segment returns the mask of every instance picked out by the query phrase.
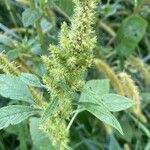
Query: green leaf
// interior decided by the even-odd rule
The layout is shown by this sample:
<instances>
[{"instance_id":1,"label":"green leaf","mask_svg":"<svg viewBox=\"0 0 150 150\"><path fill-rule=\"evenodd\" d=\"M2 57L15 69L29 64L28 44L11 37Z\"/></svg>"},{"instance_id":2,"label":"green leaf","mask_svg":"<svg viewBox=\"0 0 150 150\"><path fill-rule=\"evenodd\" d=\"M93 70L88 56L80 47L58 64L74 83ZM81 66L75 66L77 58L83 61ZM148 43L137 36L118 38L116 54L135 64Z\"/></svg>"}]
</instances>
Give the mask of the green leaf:
<instances>
[{"instance_id":1,"label":"green leaf","mask_svg":"<svg viewBox=\"0 0 150 150\"><path fill-rule=\"evenodd\" d=\"M134 105L135 103L134 101L127 98L123 96L115 94L108 94L109 90L109 81L107 80L92 80L87 82L83 89L83 92L81 94L81 98L80 96L79 102L86 102L93 103L99 105L105 105L108 109L108 110L113 112L118 111L124 110Z\"/></svg>"},{"instance_id":2,"label":"green leaf","mask_svg":"<svg viewBox=\"0 0 150 150\"><path fill-rule=\"evenodd\" d=\"M24 26L27 27L31 25L35 25L34 24L42 15L39 10L40 9L32 9L29 8L25 9L25 10L22 15L22 21Z\"/></svg>"},{"instance_id":3,"label":"green leaf","mask_svg":"<svg viewBox=\"0 0 150 150\"><path fill-rule=\"evenodd\" d=\"M103 79L99 80L91 80L87 82L84 88L87 89L91 90L95 92L95 94L99 95L103 95L109 93L110 86L109 81L108 79Z\"/></svg>"},{"instance_id":4,"label":"green leaf","mask_svg":"<svg viewBox=\"0 0 150 150\"><path fill-rule=\"evenodd\" d=\"M91 103L81 102L83 103L79 103L79 104L92 114L99 119L105 123L110 125L117 129L122 135L123 133L122 129L118 121L117 120L109 111L104 105L98 105Z\"/></svg>"},{"instance_id":5,"label":"green leaf","mask_svg":"<svg viewBox=\"0 0 150 150\"><path fill-rule=\"evenodd\" d=\"M21 73L20 78L25 84L36 87L41 87L39 88L43 87L43 86L40 81L38 77L32 74L26 73Z\"/></svg>"},{"instance_id":6,"label":"green leaf","mask_svg":"<svg viewBox=\"0 0 150 150\"><path fill-rule=\"evenodd\" d=\"M0 108L0 129L2 129L8 127L10 125L15 125L23 121L29 117L36 114L40 111L39 109L28 106L16 105L11 105L9 106L8 106Z\"/></svg>"},{"instance_id":7,"label":"green leaf","mask_svg":"<svg viewBox=\"0 0 150 150\"><path fill-rule=\"evenodd\" d=\"M0 95L6 98L9 98L14 100L18 100L25 101L30 103L34 103L34 99L28 88L28 87L25 83L21 81L19 77L11 75L7 75L1 74L0 77Z\"/></svg>"},{"instance_id":8,"label":"green leaf","mask_svg":"<svg viewBox=\"0 0 150 150\"><path fill-rule=\"evenodd\" d=\"M95 103L99 104L101 101L100 96L105 95L103 94L108 94L109 92L109 80L105 79L103 80L91 80L87 82L83 88L83 92L81 94L81 98L80 96L79 102L88 102Z\"/></svg>"},{"instance_id":9,"label":"green leaf","mask_svg":"<svg viewBox=\"0 0 150 150\"><path fill-rule=\"evenodd\" d=\"M58 104L58 100L56 99L52 100L52 101L47 108L44 113L41 119L42 122L46 120L51 114L52 112L53 114L53 112L56 108Z\"/></svg>"},{"instance_id":10,"label":"green leaf","mask_svg":"<svg viewBox=\"0 0 150 150\"><path fill-rule=\"evenodd\" d=\"M21 54L19 49L14 49L9 51L8 50L7 55L8 59L12 61L13 60L14 60L20 56L20 54Z\"/></svg>"},{"instance_id":11,"label":"green leaf","mask_svg":"<svg viewBox=\"0 0 150 150\"><path fill-rule=\"evenodd\" d=\"M40 119L41 118L34 118L36 117L30 119L30 132L32 140L36 150L56 150L52 145L52 143L49 138L46 134L42 132L43 131L39 129Z\"/></svg>"},{"instance_id":12,"label":"green leaf","mask_svg":"<svg viewBox=\"0 0 150 150\"><path fill-rule=\"evenodd\" d=\"M135 101L127 98L123 96L115 94L106 94L101 97L101 98L105 105L107 106L108 110L113 112L118 111L124 110L129 108L135 104Z\"/></svg>"},{"instance_id":13,"label":"green leaf","mask_svg":"<svg viewBox=\"0 0 150 150\"><path fill-rule=\"evenodd\" d=\"M131 15L133 16L130 16L123 21L118 31L116 39L116 50L117 50L119 55L122 56L127 56L131 55L143 37L146 31L147 25L148 25L147 21L143 18L139 16L135 15Z\"/></svg>"},{"instance_id":14,"label":"green leaf","mask_svg":"<svg viewBox=\"0 0 150 150\"><path fill-rule=\"evenodd\" d=\"M108 94L109 90L109 81L107 80L90 80L92 81L88 81L84 87L79 100L79 105L81 105L88 111L94 115L98 118L105 123L112 125L115 128L122 133L122 130L120 125L116 118L109 112L112 111L118 111L126 109L130 107L134 104L134 101L122 96L114 94Z\"/></svg>"}]
</instances>

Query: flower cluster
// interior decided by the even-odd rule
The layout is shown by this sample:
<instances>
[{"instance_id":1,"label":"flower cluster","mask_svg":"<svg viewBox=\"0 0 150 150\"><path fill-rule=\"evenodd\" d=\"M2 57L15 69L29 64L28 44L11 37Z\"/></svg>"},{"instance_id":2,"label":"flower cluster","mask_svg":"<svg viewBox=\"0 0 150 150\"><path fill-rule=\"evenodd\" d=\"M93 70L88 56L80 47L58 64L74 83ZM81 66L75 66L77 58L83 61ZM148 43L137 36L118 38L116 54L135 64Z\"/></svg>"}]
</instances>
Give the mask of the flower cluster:
<instances>
[{"instance_id":1,"label":"flower cluster","mask_svg":"<svg viewBox=\"0 0 150 150\"><path fill-rule=\"evenodd\" d=\"M93 58L93 50L96 44L96 37L94 36L94 32L92 26L94 22L94 9L96 8L97 0L74 0L75 6L76 6L74 11L75 13L71 21L71 26L69 27L66 23L62 23L60 37L60 41L58 46L50 45L49 49L51 54L49 57L45 56L42 57L44 63L47 68L48 73L43 78L43 80L46 85L52 96L56 96L58 99L59 105L56 112L47 120L54 125L49 124L49 125L44 126L45 122L43 125L43 130L48 133L53 137L55 137L55 142L62 141L66 141L65 145L69 141L64 139L67 137L66 124L63 130L58 128L62 128L59 124L65 124L65 119L69 117L72 110L72 96L75 92L80 90L84 84L85 72L88 67L92 64ZM58 130L61 131L58 136ZM56 115L58 117L52 117Z\"/></svg>"}]
</instances>

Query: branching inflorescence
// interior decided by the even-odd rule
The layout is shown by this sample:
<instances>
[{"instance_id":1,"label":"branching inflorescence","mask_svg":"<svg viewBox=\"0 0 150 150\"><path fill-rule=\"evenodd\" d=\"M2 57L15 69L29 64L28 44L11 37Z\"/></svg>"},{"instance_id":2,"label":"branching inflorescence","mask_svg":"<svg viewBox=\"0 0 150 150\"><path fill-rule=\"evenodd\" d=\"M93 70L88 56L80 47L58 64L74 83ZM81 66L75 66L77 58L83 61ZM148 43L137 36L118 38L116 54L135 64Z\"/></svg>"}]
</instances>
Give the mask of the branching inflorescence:
<instances>
[{"instance_id":1,"label":"branching inflorescence","mask_svg":"<svg viewBox=\"0 0 150 150\"><path fill-rule=\"evenodd\" d=\"M94 20L94 14L95 16L94 9L96 8L97 0L74 0L75 5L76 5L75 9L75 13L72 19L72 23L70 28L66 23L62 24L60 36L60 42L58 46L50 45L50 53L51 53L50 57L44 56L42 58L44 63L47 68L48 73L42 78L51 94L51 98L52 100L55 96L58 100L58 106L54 113L42 124L41 128L54 139L54 144L59 143L59 145L67 145L69 140L65 120L70 117L72 110L72 96L75 92L80 90L84 84L84 80L85 72L92 63L93 59L93 49L96 44L96 37L94 36L94 32L92 27Z\"/></svg>"}]
</instances>

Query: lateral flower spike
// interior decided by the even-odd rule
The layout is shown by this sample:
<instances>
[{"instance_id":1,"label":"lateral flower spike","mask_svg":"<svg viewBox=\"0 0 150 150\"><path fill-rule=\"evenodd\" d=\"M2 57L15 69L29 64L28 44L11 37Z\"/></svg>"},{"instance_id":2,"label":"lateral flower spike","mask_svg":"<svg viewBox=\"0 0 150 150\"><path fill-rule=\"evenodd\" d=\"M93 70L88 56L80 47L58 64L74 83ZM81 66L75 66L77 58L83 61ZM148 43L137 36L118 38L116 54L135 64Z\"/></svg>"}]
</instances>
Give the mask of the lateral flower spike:
<instances>
[{"instance_id":1,"label":"lateral flower spike","mask_svg":"<svg viewBox=\"0 0 150 150\"><path fill-rule=\"evenodd\" d=\"M125 92L125 95L130 98L136 101L136 105L132 107L131 111L143 122L145 122L143 123L147 122L147 120L143 113L142 114L141 107L141 100L138 87L137 87L132 79L128 74L123 72L124 73L120 73L119 75L123 88Z\"/></svg>"}]
</instances>

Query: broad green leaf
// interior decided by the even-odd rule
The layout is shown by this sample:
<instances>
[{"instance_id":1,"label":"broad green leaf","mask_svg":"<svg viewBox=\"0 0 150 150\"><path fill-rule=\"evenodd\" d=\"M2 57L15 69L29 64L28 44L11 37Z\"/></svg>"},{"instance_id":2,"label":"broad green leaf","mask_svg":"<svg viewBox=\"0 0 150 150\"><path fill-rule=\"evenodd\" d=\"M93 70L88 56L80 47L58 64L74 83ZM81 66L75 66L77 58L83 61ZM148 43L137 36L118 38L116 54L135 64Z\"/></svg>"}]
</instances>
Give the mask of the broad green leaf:
<instances>
[{"instance_id":1,"label":"broad green leaf","mask_svg":"<svg viewBox=\"0 0 150 150\"><path fill-rule=\"evenodd\" d=\"M1 74L0 77L0 95L6 98L9 98L14 100L18 100L25 101L30 103L34 103L34 99L28 88L28 87L25 83L21 81L19 77L11 75L7 75Z\"/></svg>"},{"instance_id":2,"label":"broad green leaf","mask_svg":"<svg viewBox=\"0 0 150 150\"><path fill-rule=\"evenodd\" d=\"M91 80L87 82L83 88L80 99L79 98L79 102L86 102L97 103L97 104L101 103L101 101L100 97L105 94L108 94L109 92L109 80L105 79L103 80Z\"/></svg>"},{"instance_id":3,"label":"broad green leaf","mask_svg":"<svg viewBox=\"0 0 150 150\"><path fill-rule=\"evenodd\" d=\"M49 138L46 134L42 132L43 131L39 129L40 119L41 118L36 118L34 117L30 119L30 132L33 143L33 146L34 144L36 150L56 150L52 145L52 143Z\"/></svg>"},{"instance_id":4,"label":"broad green leaf","mask_svg":"<svg viewBox=\"0 0 150 150\"><path fill-rule=\"evenodd\" d=\"M118 130L122 135L123 133L122 129L118 121L117 120L109 111L104 105L97 105L93 103L89 103L88 101L88 103L84 102L82 102L78 104L80 104L80 105L92 114L103 122L112 126Z\"/></svg>"},{"instance_id":5,"label":"broad green leaf","mask_svg":"<svg viewBox=\"0 0 150 150\"><path fill-rule=\"evenodd\" d=\"M13 60L14 60L19 57L21 53L19 49L15 49L8 51L7 54L8 59L12 61Z\"/></svg>"},{"instance_id":6,"label":"broad green leaf","mask_svg":"<svg viewBox=\"0 0 150 150\"><path fill-rule=\"evenodd\" d=\"M147 25L148 24L146 20L145 19L141 17L136 15L131 15L133 16L130 16L123 21L118 31L116 39L116 50L117 50L119 55L122 56L127 56L131 55L143 37L146 31Z\"/></svg>"},{"instance_id":7,"label":"broad green leaf","mask_svg":"<svg viewBox=\"0 0 150 150\"><path fill-rule=\"evenodd\" d=\"M101 99L107 107L109 111L116 112L114 111L119 111L127 109L135 104L135 101L127 98L128 97L120 96L122 95L112 94L106 94L102 96Z\"/></svg>"},{"instance_id":8,"label":"broad green leaf","mask_svg":"<svg viewBox=\"0 0 150 150\"><path fill-rule=\"evenodd\" d=\"M20 78L25 84L36 87L43 87L43 86L40 81L38 77L32 74L26 73L21 73Z\"/></svg>"},{"instance_id":9,"label":"broad green leaf","mask_svg":"<svg viewBox=\"0 0 150 150\"><path fill-rule=\"evenodd\" d=\"M29 8L25 9L25 10L22 15L22 21L24 26L27 27L34 24L41 16L41 14L39 10L40 9L32 9Z\"/></svg>"},{"instance_id":10,"label":"broad green leaf","mask_svg":"<svg viewBox=\"0 0 150 150\"><path fill-rule=\"evenodd\" d=\"M53 112L56 108L58 104L58 100L56 99L52 100L52 101L47 108L44 113L41 119L42 122L46 120L51 114L52 112L53 114Z\"/></svg>"},{"instance_id":11,"label":"broad green leaf","mask_svg":"<svg viewBox=\"0 0 150 150\"><path fill-rule=\"evenodd\" d=\"M84 89L95 91L93 92L98 95L103 95L109 93L109 87L110 89L109 80L107 79L102 79L100 80L92 80L88 81L84 87Z\"/></svg>"},{"instance_id":12,"label":"broad green leaf","mask_svg":"<svg viewBox=\"0 0 150 150\"><path fill-rule=\"evenodd\" d=\"M135 103L134 101L127 98L126 97L115 94L108 94L109 90L109 81L107 80L92 80L87 82L83 89L83 92L81 94L81 98L80 96L79 102L86 102L93 103L98 105L102 105L102 104L106 106L107 107L109 111L114 111L112 112L124 110L134 105Z\"/></svg>"},{"instance_id":13,"label":"broad green leaf","mask_svg":"<svg viewBox=\"0 0 150 150\"><path fill-rule=\"evenodd\" d=\"M14 105L10 105L5 107L0 108L0 129L2 129L8 127L10 125L15 125L23 121L29 117L38 113L40 110L36 108L30 106Z\"/></svg>"}]
</instances>

